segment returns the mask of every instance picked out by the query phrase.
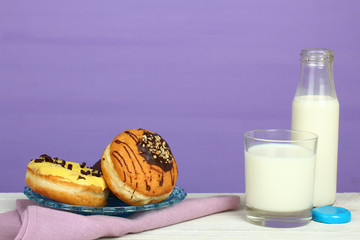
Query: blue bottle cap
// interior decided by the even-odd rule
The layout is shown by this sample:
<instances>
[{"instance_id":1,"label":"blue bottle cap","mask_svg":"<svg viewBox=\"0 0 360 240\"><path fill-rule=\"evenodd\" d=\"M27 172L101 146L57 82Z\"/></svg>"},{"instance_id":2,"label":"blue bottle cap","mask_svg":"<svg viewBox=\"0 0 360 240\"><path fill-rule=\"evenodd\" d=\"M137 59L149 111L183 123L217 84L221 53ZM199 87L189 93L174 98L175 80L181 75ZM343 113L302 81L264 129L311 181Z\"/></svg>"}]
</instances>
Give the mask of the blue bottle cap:
<instances>
[{"instance_id":1,"label":"blue bottle cap","mask_svg":"<svg viewBox=\"0 0 360 240\"><path fill-rule=\"evenodd\" d=\"M318 207L313 209L312 212L312 218L314 221L331 224L348 223L351 219L351 212L348 210L344 208L332 206L325 206L323 207Z\"/></svg>"}]
</instances>

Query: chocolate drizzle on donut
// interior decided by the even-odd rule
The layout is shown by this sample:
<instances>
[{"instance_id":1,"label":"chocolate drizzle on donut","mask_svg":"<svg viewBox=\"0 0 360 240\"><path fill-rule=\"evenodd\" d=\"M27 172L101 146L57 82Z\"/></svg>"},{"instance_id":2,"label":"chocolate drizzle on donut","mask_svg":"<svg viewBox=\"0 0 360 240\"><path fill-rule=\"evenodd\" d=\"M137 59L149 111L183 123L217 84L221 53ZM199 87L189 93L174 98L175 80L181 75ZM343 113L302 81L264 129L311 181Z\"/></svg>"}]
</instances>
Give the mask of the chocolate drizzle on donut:
<instances>
[{"instance_id":1,"label":"chocolate drizzle on donut","mask_svg":"<svg viewBox=\"0 0 360 240\"><path fill-rule=\"evenodd\" d=\"M130 159L132 158L128 150L127 151L127 147L131 152L140 167L142 172L145 174L145 173L141 164L140 163L140 162L133 150L127 143L122 143L125 145L124 148L128 155ZM134 167L135 172L137 175L137 172L135 166ZM132 164L134 165L133 161Z\"/></svg>"},{"instance_id":2,"label":"chocolate drizzle on donut","mask_svg":"<svg viewBox=\"0 0 360 240\"><path fill-rule=\"evenodd\" d=\"M130 164L130 162L126 161L122 155L117 151L114 151L111 153L123 168L123 165L125 165L127 172L130 173L129 180L131 184L133 181L131 174L134 173L130 170L131 166L132 166L132 168L134 171L135 176L139 174L139 172L137 168L138 165L143 174L145 174L145 172L137 156L131 147L125 142L121 141L117 139L113 141L117 144L123 144L123 147L127 155L131 161L131 165ZM135 135L127 131L127 133L131 136L134 141L138 139ZM124 182L128 181L127 180L126 175L124 171L123 170ZM151 189L150 184L149 186L147 182L145 182L146 186L146 189ZM134 160L134 158L137 163L136 165L134 161ZM130 169L129 167L129 164L130 165Z\"/></svg>"},{"instance_id":3,"label":"chocolate drizzle on donut","mask_svg":"<svg viewBox=\"0 0 360 240\"><path fill-rule=\"evenodd\" d=\"M174 158L172 154L169 146L164 139L162 139L160 135L146 131L145 131L141 140L137 144L138 150L139 148L140 155L144 157L149 164L159 166L164 172L170 171L173 167L173 160Z\"/></svg>"},{"instance_id":4,"label":"chocolate drizzle on donut","mask_svg":"<svg viewBox=\"0 0 360 240\"><path fill-rule=\"evenodd\" d=\"M160 186L163 186L164 180L164 176L162 171L161 175L161 179L159 183Z\"/></svg>"},{"instance_id":5,"label":"chocolate drizzle on donut","mask_svg":"<svg viewBox=\"0 0 360 240\"><path fill-rule=\"evenodd\" d=\"M129 135L135 142L139 142L137 141L139 140L137 136L131 132L127 130L127 131L124 132Z\"/></svg>"},{"instance_id":6,"label":"chocolate drizzle on donut","mask_svg":"<svg viewBox=\"0 0 360 240\"><path fill-rule=\"evenodd\" d=\"M114 151L112 154L117 160L121 166L123 166L121 162L123 162L126 168L129 173L132 173L129 169L127 164L125 160L118 151ZM118 158L119 156L120 158L120 159Z\"/></svg>"}]
</instances>

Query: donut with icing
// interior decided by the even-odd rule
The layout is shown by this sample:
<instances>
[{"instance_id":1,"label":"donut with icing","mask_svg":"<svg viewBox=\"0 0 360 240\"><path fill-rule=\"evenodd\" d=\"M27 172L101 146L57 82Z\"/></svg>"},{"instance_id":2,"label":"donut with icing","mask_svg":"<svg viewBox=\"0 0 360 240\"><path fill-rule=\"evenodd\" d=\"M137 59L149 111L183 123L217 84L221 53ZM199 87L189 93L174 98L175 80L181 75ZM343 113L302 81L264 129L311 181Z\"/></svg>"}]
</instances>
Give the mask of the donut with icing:
<instances>
[{"instance_id":1,"label":"donut with icing","mask_svg":"<svg viewBox=\"0 0 360 240\"><path fill-rule=\"evenodd\" d=\"M178 170L176 162L168 144L159 134L143 129L131 129L123 132L116 136L114 140L105 148L101 161L101 169L108 186L113 194L126 203L130 205L140 205L159 202L167 198L171 193L176 183L178 175Z\"/></svg>"},{"instance_id":2,"label":"donut with icing","mask_svg":"<svg viewBox=\"0 0 360 240\"><path fill-rule=\"evenodd\" d=\"M57 158L53 158L43 153L39 158L31 160L27 166L26 179L26 183L30 189L46 197L64 203L76 205L100 207L106 206L109 190L103 176L101 171L86 167L86 163L78 163L61 160Z\"/></svg>"}]
</instances>

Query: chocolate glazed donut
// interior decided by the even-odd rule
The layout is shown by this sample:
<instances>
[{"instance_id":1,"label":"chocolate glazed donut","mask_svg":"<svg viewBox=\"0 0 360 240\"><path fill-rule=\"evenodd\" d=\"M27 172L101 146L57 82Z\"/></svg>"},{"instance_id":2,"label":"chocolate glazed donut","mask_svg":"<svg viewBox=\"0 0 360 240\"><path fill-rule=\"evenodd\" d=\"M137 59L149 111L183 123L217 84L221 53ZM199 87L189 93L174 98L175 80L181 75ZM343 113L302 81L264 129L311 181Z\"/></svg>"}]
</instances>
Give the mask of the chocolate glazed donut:
<instances>
[{"instance_id":1,"label":"chocolate glazed donut","mask_svg":"<svg viewBox=\"0 0 360 240\"><path fill-rule=\"evenodd\" d=\"M177 164L168 144L161 136L151 131L140 129L130 129L118 135L106 148L102 156L101 167L104 177L110 189L118 198L131 205L139 205L157 202L164 200L169 196L175 186L178 174Z\"/></svg>"}]
</instances>

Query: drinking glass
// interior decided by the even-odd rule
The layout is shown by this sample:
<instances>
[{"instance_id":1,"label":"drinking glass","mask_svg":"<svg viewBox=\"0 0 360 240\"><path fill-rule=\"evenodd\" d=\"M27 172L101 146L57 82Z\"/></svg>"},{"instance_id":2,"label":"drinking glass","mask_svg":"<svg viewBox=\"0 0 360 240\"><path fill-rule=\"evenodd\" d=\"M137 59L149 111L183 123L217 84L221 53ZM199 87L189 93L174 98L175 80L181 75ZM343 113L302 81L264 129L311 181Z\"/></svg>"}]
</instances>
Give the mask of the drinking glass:
<instances>
[{"instance_id":1,"label":"drinking glass","mask_svg":"<svg viewBox=\"0 0 360 240\"><path fill-rule=\"evenodd\" d=\"M266 129L246 132L244 135L245 139L245 168L246 198L246 217L247 221L258 225L270 227L293 227L302 226L308 224L312 217L312 208L314 188L314 183L316 152L318 138L316 134L309 132L281 129Z\"/></svg>"}]
</instances>

